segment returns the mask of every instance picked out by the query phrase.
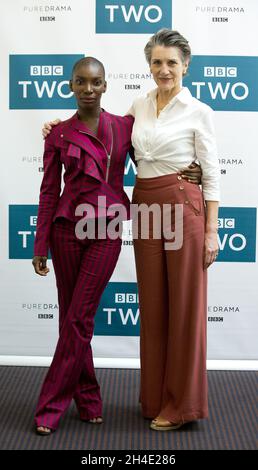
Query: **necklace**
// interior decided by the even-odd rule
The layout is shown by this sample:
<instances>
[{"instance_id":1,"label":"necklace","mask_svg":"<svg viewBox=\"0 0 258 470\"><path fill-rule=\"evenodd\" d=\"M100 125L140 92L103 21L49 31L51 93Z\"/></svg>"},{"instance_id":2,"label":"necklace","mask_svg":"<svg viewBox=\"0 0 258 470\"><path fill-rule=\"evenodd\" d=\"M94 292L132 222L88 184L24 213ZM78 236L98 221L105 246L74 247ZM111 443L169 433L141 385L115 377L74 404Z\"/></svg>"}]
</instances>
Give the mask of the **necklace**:
<instances>
[{"instance_id":1,"label":"necklace","mask_svg":"<svg viewBox=\"0 0 258 470\"><path fill-rule=\"evenodd\" d=\"M159 115L162 110L166 107L170 100L168 100L164 103L159 103L159 99L158 96L156 101L157 109L157 116Z\"/></svg>"},{"instance_id":2,"label":"necklace","mask_svg":"<svg viewBox=\"0 0 258 470\"><path fill-rule=\"evenodd\" d=\"M158 100L157 102L157 116L159 115L161 111L165 108L168 103L168 102L165 104L160 105L162 104L158 104Z\"/></svg>"},{"instance_id":3,"label":"necklace","mask_svg":"<svg viewBox=\"0 0 258 470\"><path fill-rule=\"evenodd\" d=\"M157 115L158 117L160 113L168 104L169 103L170 103L176 95L177 93L176 94L168 99L165 103L166 104L160 103L159 102L159 95L157 95L156 100L157 111ZM182 89L178 90L181 91L181 90Z\"/></svg>"}]
</instances>

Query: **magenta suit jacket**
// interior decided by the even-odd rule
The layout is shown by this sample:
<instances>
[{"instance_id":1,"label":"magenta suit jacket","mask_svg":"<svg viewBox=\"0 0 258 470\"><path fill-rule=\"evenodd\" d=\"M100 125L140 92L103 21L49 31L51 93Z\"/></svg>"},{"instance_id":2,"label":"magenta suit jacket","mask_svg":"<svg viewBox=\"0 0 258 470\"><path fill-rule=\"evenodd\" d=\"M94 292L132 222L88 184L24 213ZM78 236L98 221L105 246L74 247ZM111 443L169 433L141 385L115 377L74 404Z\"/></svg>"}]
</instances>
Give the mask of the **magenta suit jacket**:
<instances>
[{"instance_id":1,"label":"magenta suit jacket","mask_svg":"<svg viewBox=\"0 0 258 470\"><path fill-rule=\"evenodd\" d=\"M124 205L129 213L129 200L123 189L124 168L127 152L133 157L133 152L131 144L131 133L134 120L132 116L118 116L102 111L100 117L97 135L93 134L78 118L77 113L69 119L57 125L46 139L43 159L44 165L44 174L40 190L36 237L34 245L34 255L47 256L49 245L49 240L52 222L58 217L64 217L75 221L75 208L82 203L89 203L97 207L98 196L106 196L106 209L112 204ZM64 189L60 196L61 184L62 166L64 166ZM108 169L108 159L111 164Z\"/></svg>"}]
</instances>

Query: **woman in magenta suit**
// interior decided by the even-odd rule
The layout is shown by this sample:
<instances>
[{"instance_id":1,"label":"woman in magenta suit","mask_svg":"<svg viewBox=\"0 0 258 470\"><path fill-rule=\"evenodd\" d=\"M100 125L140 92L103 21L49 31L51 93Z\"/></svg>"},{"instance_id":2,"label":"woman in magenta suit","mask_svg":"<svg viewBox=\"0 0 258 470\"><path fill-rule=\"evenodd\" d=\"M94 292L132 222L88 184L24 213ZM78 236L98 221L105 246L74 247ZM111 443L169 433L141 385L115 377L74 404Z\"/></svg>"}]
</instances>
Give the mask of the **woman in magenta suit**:
<instances>
[{"instance_id":1,"label":"woman in magenta suit","mask_svg":"<svg viewBox=\"0 0 258 470\"><path fill-rule=\"evenodd\" d=\"M47 255L50 248L57 283L59 306L59 337L52 363L45 378L39 398L35 416L36 432L42 435L48 435L57 428L60 419L74 397L81 420L98 424L102 422L102 404L99 385L94 372L91 344L94 326L94 317L102 294L114 270L121 248L121 237L110 237L105 231L93 238L75 236L75 227L78 220L76 208L85 203L96 209L95 215L88 215L95 221L105 217L106 211L114 205L129 209L129 201L123 189L124 166L126 157L131 145L131 131L134 119L130 116L121 117L113 115L102 110L100 104L102 94L106 91L104 66L95 58L83 58L75 64L70 85L78 104L78 109L75 115L56 126L45 142L44 161L44 176L41 184L37 228L34 250L33 264L36 273L45 277L49 270L47 266ZM65 170L64 177L64 188L61 196L61 175L63 165ZM102 196L102 206L98 205L98 196Z\"/></svg>"}]
</instances>

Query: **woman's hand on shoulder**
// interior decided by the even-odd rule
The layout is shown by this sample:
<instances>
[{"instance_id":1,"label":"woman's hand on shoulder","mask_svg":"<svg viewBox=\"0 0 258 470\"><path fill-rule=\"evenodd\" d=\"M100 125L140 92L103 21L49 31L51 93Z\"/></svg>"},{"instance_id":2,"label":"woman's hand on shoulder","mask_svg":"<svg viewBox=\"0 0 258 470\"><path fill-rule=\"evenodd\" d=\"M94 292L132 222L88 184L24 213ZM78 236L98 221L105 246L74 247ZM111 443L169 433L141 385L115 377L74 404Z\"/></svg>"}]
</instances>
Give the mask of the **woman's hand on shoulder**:
<instances>
[{"instance_id":1,"label":"woman's hand on shoulder","mask_svg":"<svg viewBox=\"0 0 258 470\"><path fill-rule=\"evenodd\" d=\"M60 123L61 121L58 117L56 120L52 121L51 121L44 123L44 125L42 129L42 134L44 139L49 135L53 127Z\"/></svg>"}]
</instances>

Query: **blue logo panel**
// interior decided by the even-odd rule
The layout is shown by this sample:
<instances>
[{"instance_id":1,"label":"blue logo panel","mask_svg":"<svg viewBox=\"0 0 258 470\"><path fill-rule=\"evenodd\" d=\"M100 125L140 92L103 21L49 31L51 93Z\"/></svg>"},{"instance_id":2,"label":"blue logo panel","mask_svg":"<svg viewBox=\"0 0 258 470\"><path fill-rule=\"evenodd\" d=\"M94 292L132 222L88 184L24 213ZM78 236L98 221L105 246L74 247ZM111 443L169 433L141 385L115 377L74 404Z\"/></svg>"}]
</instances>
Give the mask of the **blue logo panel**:
<instances>
[{"instance_id":1,"label":"blue logo panel","mask_svg":"<svg viewBox=\"0 0 258 470\"><path fill-rule=\"evenodd\" d=\"M258 69L258 57L230 56L194 56L190 65L188 74L184 79L184 85L188 87L193 95L210 106L217 111L258 111L258 89L257 85Z\"/></svg>"},{"instance_id":2,"label":"blue logo panel","mask_svg":"<svg viewBox=\"0 0 258 470\"><path fill-rule=\"evenodd\" d=\"M139 1L125 0L96 0L96 33L102 33L111 34L120 33L131 34L154 33L162 28L172 28L172 0L143 0Z\"/></svg>"},{"instance_id":3,"label":"blue logo panel","mask_svg":"<svg viewBox=\"0 0 258 470\"><path fill-rule=\"evenodd\" d=\"M134 186L135 184L136 175L137 171L135 166L130 157L128 153L125 166L124 177L124 186Z\"/></svg>"},{"instance_id":4,"label":"blue logo panel","mask_svg":"<svg viewBox=\"0 0 258 470\"><path fill-rule=\"evenodd\" d=\"M219 211L219 255L216 261L237 262L255 262L256 258L256 217L257 208L232 208L222 207Z\"/></svg>"},{"instance_id":5,"label":"blue logo panel","mask_svg":"<svg viewBox=\"0 0 258 470\"><path fill-rule=\"evenodd\" d=\"M218 235L219 241L219 255L216 262L256 262L256 228L257 208L240 208L222 207L219 211L219 231ZM9 205L9 255L10 259L31 259L33 255L34 240L36 233L36 229L38 205ZM128 178L127 183L129 187L130 178L133 178L133 173L129 172L125 179ZM132 293L137 292L132 289Z\"/></svg>"},{"instance_id":6,"label":"blue logo panel","mask_svg":"<svg viewBox=\"0 0 258 470\"><path fill-rule=\"evenodd\" d=\"M140 326L137 283L121 282L110 282L104 291L95 319L94 335L131 336L139 336L139 328Z\"/></svg>"},{"instance_id":7,"label":"blue logo panel","mask_svg":"<svg viewBox=\"0 0 258 470\"><path fill-rule=\"evenodd\" d=\"M80 54L72 55L10 55L10 109L76 109L76 103L73 94L69 88L69 80L71 77L72 68L75 62L85 56Z\"/></svg>"},{"instance_id":8,"label":"blue logo panel","mask_svg":"<svg viewBox=\"0 0 258 470\"><path fill-rule=\"evenodd\" d=\"M36 231L37 215L38 209L38 205L9 205L9 259L31 259L33 255L34 243Z\"/></svg>"}]
</instances>

